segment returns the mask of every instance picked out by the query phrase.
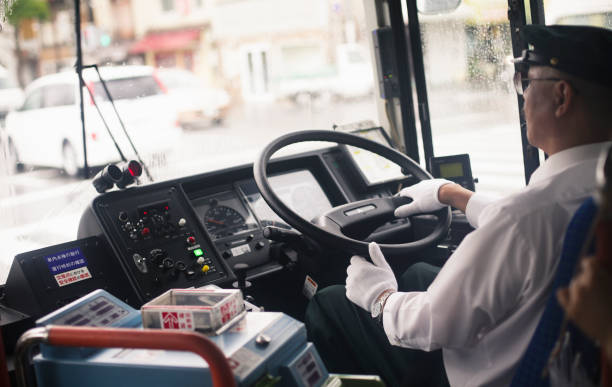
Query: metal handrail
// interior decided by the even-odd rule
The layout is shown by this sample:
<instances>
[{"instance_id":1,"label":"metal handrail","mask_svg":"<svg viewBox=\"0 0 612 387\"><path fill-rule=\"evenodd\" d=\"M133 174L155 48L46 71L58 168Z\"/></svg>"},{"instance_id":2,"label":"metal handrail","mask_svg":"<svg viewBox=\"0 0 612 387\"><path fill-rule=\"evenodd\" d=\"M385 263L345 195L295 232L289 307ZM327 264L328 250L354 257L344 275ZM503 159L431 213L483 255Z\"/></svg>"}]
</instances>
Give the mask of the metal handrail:
<instances>
[{"instance_id":1,"label":"metal handrail","mask_svg":"<svg viewBox=\"0 0 612 387\"><path fill-rule=\"evenodd\" d=\"M172 331L151 329L110 328L88 327L58 326L51 326L30 329L21 336L16 345L16 375L18 387L27 387L27 368L31 359L31 349L34 345L43 343L55 346L109 348L128 348L188 351L198 354L209 364L213 386L232 387L236 386L236 382L228 361L221 349L205 336L199 333L186 331Z\"/></svg>"}]
</instances>

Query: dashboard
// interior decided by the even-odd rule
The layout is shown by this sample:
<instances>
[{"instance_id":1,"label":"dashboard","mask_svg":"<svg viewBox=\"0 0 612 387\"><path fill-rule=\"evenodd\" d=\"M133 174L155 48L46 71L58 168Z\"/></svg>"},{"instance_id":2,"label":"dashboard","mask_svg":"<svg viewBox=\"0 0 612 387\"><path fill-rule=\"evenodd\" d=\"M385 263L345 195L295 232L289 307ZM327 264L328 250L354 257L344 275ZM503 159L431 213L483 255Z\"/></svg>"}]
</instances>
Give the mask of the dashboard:
<instances>
[{"instance_id":1,"label":"dashboard","mask_svg":"<svg viewBox=\"0 0 612 387\"><path fill-rule=\"evenodd\" d=\"M15 260L7 281L7 304L32 316L45 314L98 288L106 289L135 308L170 289L198 287L213 284L225 287L236 286L240 270L255 287L268 283L272 297L281 296L277 289L296 288L295 293L300 294L305 274L318 270L321 274L335 271L344 275L345 266L338 259L318 258L313 255L329 254L342 255L330 245L313 253L301 254L300 247L287 240L280 240L264 235L265 227L272 226L298 236L298 232L276 214L263 199L255 183L251 164L140 186L107 192L96 197L82 215L76 240L19 255ZM310 220L337 206L364 199L393 195L403 185L416 183L411 175L374 185L366 181L348 152L340 145L271 160L267 167L271 187L280 199L303 219ZM399 243L386 237L406 237L408 229L416 228L407 220L394 220L374 231L385 237L377 240L383 243Z\"/></svg>"},{"instance_id":2,"label":"dashboard","mask_svg":"<svg viewBox=\"0 0 612 387\"><path fill-rule=\"evenodd\" d=\"M253 177L252 164L118 191L112 191L98 196L81 218L78 235L79 239L95 236L108 242L113 253L140 301L145 302L170 288L199 287L208 284L224 285L236 281L235 269L237 264L247 264L249 279L254 279L283 269L285 263L278 258L276 241L264 237L263 228L272 226L297 233L268 206L260 194ZM283 202L305 220L310 220L335 207L352 201L396 193L398 181L376 186L367 185L346 152L340 145L272 160L269 165L268 173L270 184ZM404 176L405 183L411 183L412 176Z\"/></svg>"}]
</instances>

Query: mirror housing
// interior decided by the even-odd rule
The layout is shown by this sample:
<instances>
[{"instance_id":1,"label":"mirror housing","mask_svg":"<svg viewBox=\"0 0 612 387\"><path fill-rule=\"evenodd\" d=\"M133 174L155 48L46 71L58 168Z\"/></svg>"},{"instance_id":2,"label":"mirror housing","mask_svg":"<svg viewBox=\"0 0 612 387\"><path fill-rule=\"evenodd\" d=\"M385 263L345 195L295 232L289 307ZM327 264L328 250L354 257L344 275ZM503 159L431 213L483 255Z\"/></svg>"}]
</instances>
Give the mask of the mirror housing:
<instances>
[{"instance_id":1,"label":"mirror housing","mask_svg":"<svg viewBox=\"0 0 612 387\"><path fill-rule=\"evenodd\" d=\"M458 8L461 3L461 0L417 0L417 8L419 13L432 15L435 14L448 13L453 11Z\"/></svg>"}]
</instances>

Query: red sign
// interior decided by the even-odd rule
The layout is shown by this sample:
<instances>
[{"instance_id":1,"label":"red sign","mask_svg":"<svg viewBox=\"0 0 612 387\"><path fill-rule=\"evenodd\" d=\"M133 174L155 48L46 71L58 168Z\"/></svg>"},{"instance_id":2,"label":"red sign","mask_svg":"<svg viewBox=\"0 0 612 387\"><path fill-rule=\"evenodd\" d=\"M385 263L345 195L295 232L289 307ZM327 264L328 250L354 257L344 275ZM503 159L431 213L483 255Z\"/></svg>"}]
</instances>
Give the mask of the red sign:
<instances>
[{"instance_id":1,"label":"red sign","mask_svg":"<svg viewBox=\"0 0 612 387\"><path fill-rule=\"evenodd\" d=\"M186 329L193 330L193 316L191 313L181 312L161 312L162 328L165 329Z\"/></svg>"}]
</instances>

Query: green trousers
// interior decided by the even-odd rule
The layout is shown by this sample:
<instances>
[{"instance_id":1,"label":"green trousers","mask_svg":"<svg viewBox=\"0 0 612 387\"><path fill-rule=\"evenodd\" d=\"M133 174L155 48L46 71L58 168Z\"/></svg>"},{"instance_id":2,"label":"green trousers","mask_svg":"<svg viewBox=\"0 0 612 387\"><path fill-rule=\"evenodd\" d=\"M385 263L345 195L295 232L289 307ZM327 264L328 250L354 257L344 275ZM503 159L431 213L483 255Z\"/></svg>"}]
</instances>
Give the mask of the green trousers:
<instances>
[{"instance_id":1,"label":"green trousers","mask_svg":"<svg viewBox=\"0 0 612 387\"><path fill-rule=\"evenodd\" d=\"M321 290L311 300L306 311L305 322L309 338L315 345L329 371L336 373L369 374L381 376L388 386L449 386L440 350L429 352L409 349L391 345L381 326L373 319L369 313L347 299L345 295L345 286L335 285ZM425 291L441 268L424 263L417 263L409 268L398 280L399 291Z\"/></svg>"}]
</instances>

